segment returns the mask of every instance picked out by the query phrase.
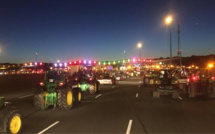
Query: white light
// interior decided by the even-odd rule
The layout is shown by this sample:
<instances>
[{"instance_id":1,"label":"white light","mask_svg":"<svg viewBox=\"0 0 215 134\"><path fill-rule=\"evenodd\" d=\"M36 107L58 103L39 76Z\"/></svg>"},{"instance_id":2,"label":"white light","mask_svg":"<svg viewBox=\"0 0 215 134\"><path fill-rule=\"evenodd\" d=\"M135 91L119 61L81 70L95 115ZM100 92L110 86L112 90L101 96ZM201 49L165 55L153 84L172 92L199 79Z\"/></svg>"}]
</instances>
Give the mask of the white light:
<instances>
[{"instance_id":1,"label":"white light","mask_svg":"<svg viewBox=\"0 0 215 134\"><path fill-rule=\"evenodd\" d=\"M93 61L89 61L89 64L93 63L91 62Z\"/></svg>"},{"instance_id":2,"label":"white light","mask_svg":"<svg viewBox=\"0 0 215 134\"><path fill-rule=\"evenodd\" d=\"M162 62L161 62L158 64L162 65Z\"/></svg>"},{"instance_id":3,"label":"white light","mask_svg":"<svg viewBox=\"0 0 215 134\"><path fill-rule=\"evenodd\" d=\"M67 65L67 63L64 63L65 68Z\"/></svg>"},{"instance_id":4,"label":"white light","mask_svg":"<svg viewBox=\"0 0 215 134\"><path fill-rule=\"evenodd\" d=\"M35 62L35 65L37 65L37 62Z\"/></svg>"},{"instance_id":5,"label":"white light","mask_svg":"<svg viewBox=\"0 0 215 134\"><path fill-rule=\"evenodd\" d=\"M55 62L54 66L57 67L57 64Z\"/></svg>"},{"instance_id":6,"label":"white light","mask_svg":"<svg viewBox=\"0 0 215 134\"><path fill-rule=\"evenodd\" d=\"M86 64L86 62L88 61L84 60L84 64Z\"/></svg>"},{"instance_id":7,"label":"white light","mask_svg":"<svg viewBox=\"0 0 215 134\"><path fill-rule=\"evenodd\" d=\"M61 66L59 67L62 67L62 63L58 64Z\"/></svg>"}]
</instances>

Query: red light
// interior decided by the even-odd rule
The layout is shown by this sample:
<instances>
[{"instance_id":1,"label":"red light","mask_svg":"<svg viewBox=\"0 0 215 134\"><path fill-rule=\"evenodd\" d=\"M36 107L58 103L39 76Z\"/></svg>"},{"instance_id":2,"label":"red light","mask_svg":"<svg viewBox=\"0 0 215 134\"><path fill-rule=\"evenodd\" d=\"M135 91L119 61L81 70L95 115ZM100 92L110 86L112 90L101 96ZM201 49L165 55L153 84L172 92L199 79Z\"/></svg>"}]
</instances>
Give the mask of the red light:
<instances>
[{"instance_id":1,"label":"red light","mask_svg":"<svg viewBox=\"0 0 215 134\"><path fill-rule=\"evenodd\" d=\"M79 64L81 64L81 60L79 60Z\"/></svg>"},{"instance_id":2,"label":"red light","mask_svg":"<svg viewBox=\"0 0 215 134\"><path fill-rule=\"evenodd\" d=\"M177 82L179 81L175 81L175 84L179 83Z\"/></svg>"},{"instance_id":3,"label":"red light","mask_svg":"<svg viewBox=\"0 0 215 134\"><path fill-rule=\"evenodd\" d=\"M147 60L144 59L143 61L145 62Z\"/></svg>"},{"instance_id":4,"label":"red light","mask_svg":"<svg viewBox=\"0 0 215 134\"><path fill-rule=\"evenodd\" d=\"M192 77L193 80L197 80L196 79L195 75L194 77Z\"/></svg>"},{"instance_id":5,"label":"red light","mask_svg":"<svg viewBox=\"0 0 215 134\"><path fill-rule=\"evenodd\" d=\"M92 81L92 78L90 76L89 81Z\"/></svg>"},{"instance_id":6,"label":"red light","mask_svg":"<svg viewBox=\"0 0 215 134\"><path fill-rule=\"evenodd\" d=\"M210 78L213 80L215 79L215 77Z\"/></svg>"},{"instance_id":7,"label":"red light","mask_svg":"<svg viewBox=\"0 0 215 134\"><path fill-rule=\"evenodd\" d=\"M159 81L155 81L156 85L158 82Z\"/></svg>"},{"instance_id":8,"label":"red light","mask_svg":"<svg viewBox=\"0 0 215 134\"><path fill-rule=\"evenodd\" d=\"M42 61L41 63L40 61L40 65L43 65Z\"/></svg>"},{"instance_id":9,"label":"red light","mask_svg":"<svg viewBox=\"0 0 215 134\"><path fill-rule=\"evenodd\" d=\"M74 65L75 64L78 62L74 61Z\"/></svg>"},{"instance_id":10,"label":"red light","mask_svg":"<svg viewBox=\"0 0 215 134\"><path fill-rule=\"evenodd\" d=\"M60 81L59 86L63 86L63 82L61 82Z\"/></svg>"},{"instance_id":11,"label":"red light","mask_svg":"<svg viewBox=\"0 0 215 134\"><path fill-rule=\"evenodd\" d=\"M78 78L75 78L75 81L78 81Z\"/></svg>"},{"instance_id":12,"label":"red light","mask_svg":"<svg viewBox=\"0 0 215 134\"><path fill-rule=\"evenodd\" d=\"M152 62L151 58L149 61L150 62Z\"/></svg>"},{"instance_id":13,"label":"red light","mask_svg":"<svg viewBox=\"0 0 215 134\"><path fill-rule=\"evenodd\" d=\"M94 64L96 64L96 61L94 61Z\"/></svg>"},{"instance_id":14,"label":"red light","mask_svg":"<svg viewBox=\"0 0 215 134\"><path fill-rule=\"evenodd\" d=\"M73 62L69 62L70 66L72 63Z\"/></svg>"},{"instance_id":15,"label":"red light","mask_svg":"<svg viewBox=\"0 0 215 134\"><path fill-rule=\"evenodd\" d=\"M139 58L138 61L141 61Z\"/></svg>"},{"instance_id":16,"label":"red light","mask_svg":"<svg viewBox=\"0 0 215 134\"><path fill-rule=\"evenodd\" d=\"M38 83L41 85L39 86L43 86L44 83L42 82Z\"/></svg>"}]
</instances>

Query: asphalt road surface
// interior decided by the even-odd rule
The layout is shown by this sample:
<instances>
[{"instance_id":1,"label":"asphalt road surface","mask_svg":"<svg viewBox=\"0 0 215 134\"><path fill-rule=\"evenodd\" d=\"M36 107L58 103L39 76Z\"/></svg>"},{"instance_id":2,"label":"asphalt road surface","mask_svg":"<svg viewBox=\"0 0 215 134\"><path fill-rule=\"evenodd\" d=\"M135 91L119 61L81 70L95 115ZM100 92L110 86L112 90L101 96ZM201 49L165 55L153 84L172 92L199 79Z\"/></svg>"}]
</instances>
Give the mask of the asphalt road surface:
<instances>
[{"instance_id":1,"label":"asphalt road surface","mask_svg":"<svg viewBox=\"0 0 215 134\"><path fill-rule=\"evenodd\" d=\"M100 93L96 95L84 95L81 105L75 105L72 110L62 111L57 108L55 109L51 108L43 111L36 111L32 105L33 94L24 94L8 100L21 111L23 118L23 124L22 133L99 133L171 133L215 133L215 100L206 100L200 97L193 99L189 99L183 96L177 99L173 99L169 96L163 96L158 99L152 99L152 93L153 87L146 87L142 86L142 81L140 77L134 77L121 81L116 85L103 85Z\"/></svg>"}]
</instances>

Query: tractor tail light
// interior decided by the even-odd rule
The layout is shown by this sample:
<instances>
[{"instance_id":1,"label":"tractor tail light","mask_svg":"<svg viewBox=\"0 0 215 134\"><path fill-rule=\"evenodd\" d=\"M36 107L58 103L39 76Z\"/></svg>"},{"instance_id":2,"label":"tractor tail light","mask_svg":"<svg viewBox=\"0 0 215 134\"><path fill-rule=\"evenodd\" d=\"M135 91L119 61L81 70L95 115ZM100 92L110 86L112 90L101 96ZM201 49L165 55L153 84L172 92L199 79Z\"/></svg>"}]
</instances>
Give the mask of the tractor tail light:
<instances>
[{"instance_id":1,"label":"tractor tail light","mask_svg":"<svg viewBox=\"0 0 215 134\"><path fill-rule=\"evenodd\" d=\"M78 78L75 78L75 81L78 81Z\"/></svg>"},{"instance_id":2,"label":"tractor tail light","mask_svg":"<svg viewBox=\"0 0 215 134\"><path fill-rule=\"evenodd\" d=\"M89 81L92 81L92 78L90 76Z\"/></svg>"},{"instance_id":3,"label":"tractor tail light","mask_svg":"<svg viewBox=\"0 0 215 134\"><path fill-rule=\"evenodd\" d=\"M41 85L39 86L43 86L44 83L42 82L38 83Z\"/></svg>"},{"instance_id":4,"label":"tractor tail light","mask_svg":"<svg viewBox=\"0 0 215 134\"><path fill-rule=\"evenodd\" d=\"M214 76L210 78L213 80L215 80L215 77Z\"/></svg>"},{"instance_id":5,"label":"tractor tail light","mask_svg":"<svg viewBox=\"0 0 215 134\"><path fill-rule=\"evenodd\" d=\"M61 82L60 81L59 86L63 86L64 84L65 83Z\"/></svg>"},{"instance_id":6,"label":"tractor tail light","mask_svg":"<svg viewBox=\"0 0 215 134\"><path fill-rule=\"evenodd\" d=\"M179 83L177 82L179 81L175 81L175 84Z\"/></svg>"},{"instance_id":7,"label":"tractor tail light","mask_svg":"<svg viewBox=\"0 0 215 134\"><path fill-rule=\"evenodd\" d=\"M193 79L191 80L194 80L195 82L196 78L195 76L191 78Z\"/></svg>"}]
</instances>

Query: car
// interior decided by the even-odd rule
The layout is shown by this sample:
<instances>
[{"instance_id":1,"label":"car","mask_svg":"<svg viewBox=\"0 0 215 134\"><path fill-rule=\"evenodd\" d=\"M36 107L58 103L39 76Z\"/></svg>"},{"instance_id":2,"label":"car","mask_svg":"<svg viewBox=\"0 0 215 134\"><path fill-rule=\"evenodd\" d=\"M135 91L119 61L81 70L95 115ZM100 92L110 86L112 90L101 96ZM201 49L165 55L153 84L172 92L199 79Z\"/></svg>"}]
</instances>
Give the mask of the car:
<instances>
[{"instance_id":1,"label":"car","mask_svg":"<svg viewBox=\"0 0 215 134\"><path fill-rule=\"evenodd\" d=\"M107 85L105 84L109 85L110 84L115 85L116 83L116 78L114 76L110 76L107 72L106 74L103 74L99 76L98 81L101 83L99 84Z\"/></svg>"}]
</instances>

